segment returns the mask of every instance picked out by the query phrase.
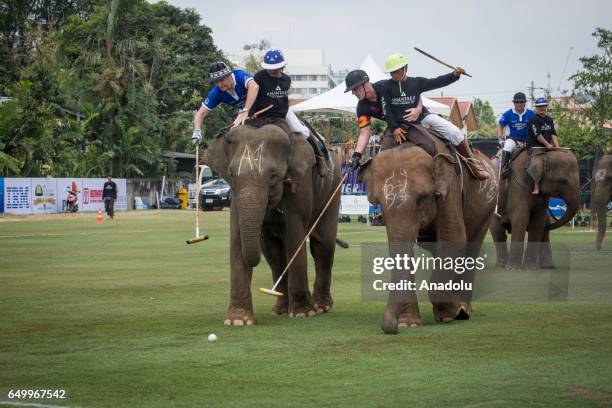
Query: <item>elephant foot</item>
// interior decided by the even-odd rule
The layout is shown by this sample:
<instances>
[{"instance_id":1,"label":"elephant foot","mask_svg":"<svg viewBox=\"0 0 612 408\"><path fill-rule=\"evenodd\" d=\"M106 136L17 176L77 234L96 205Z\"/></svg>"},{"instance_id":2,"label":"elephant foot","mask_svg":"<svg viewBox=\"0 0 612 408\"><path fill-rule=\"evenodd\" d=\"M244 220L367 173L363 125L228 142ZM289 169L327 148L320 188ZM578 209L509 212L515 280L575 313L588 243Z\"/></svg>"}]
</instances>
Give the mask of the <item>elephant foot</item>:
<instances>
[{"instance_id":1,"label":"elephant foot","mask_svg":"<svg viewBox=\"0 0 612 408\"><path fill-rule=\"evenodd\" d=\"M308 317L312 317L317 315L314 305L309 302L298 303L294 302L289 306L288 314L291 318L295 317L300 318Z\"/></svg>"},{"instance_id":2,"label":"elephant foot","mask_svg":"<svg viewBox=\"0 0 612 408\"><path fill-rule=\"evenodd\" d=\"M407 327L419 327L424 325L419 312L418 303L414 302L405 303L400 311L400 313L398 320L398 325L400 328Z\"/></svg>"},{"instance_id":3,"label":"elephant foot","mask_svg":"<svg viewBox=\"0 0 612 408\"><path fill-rule=\"evenodd\" d=\"M424 326L424 322L419 315L414 315L400 314L400 316L398 320L398 327L401 328L408 327L412 328Z\"/></svg>"},{"instance_id":4,"label":"elephant foot","mask_svg":"<svg viewBox=\"0 0 612 408\"><path fill-rule=\"evenodd\" d=\"M455 319L456 320L469 320L470 317L472 312L472 308L470 303L462 302L460 302L459 305Z\"/></svg>"},{"instance_id":5,"label":"elephant foot","mask_svg":"<svg viewBox=\"0 0 612 408\"><path fill-rule=\"evenodd\" d=\"M282 297L277 299L276 303L272 309L272 315L280 315L287 314L288 312L288 302L287 298L284 296Z\"/></svg>"},{"instance_id":6,"label":"elephant foot","mask_svg":"<svg viewBox=\"0 0 612 408\"><path fill-rule=\"evenodd\" d=\"M452 302L437 302L433 304L433 312L435 320L441 323L449 323L456 319L459 313L459 304Z\"/></svg>"},{"instance_id":7,"label":"elephant foot","mask_svg":"<svg viewBox=\"0 0 612 408\"><path fill-rule=\"evenodd\" d=\"M506 266L506 261L498 260L496 263L496 268L505 268Z\"/></svg>"},{"instance_id":8,"label":"elephant foot","mask_svg":"<svg viewBox=\"0 0 612 408\"><path fill-rule=\"evenodd\" d=\"M317 314L327 313L331 311L333 304L332 298L330 294L324 295L318 294L315 292L313 296L314 302L314 307Z\"/></svg>"},{"instance_id":9,"label":"elephant foot","mask_svg":"<svg viewBox=\"0 0 612 408\"><path fill-rule=\"evenodd\" d=\"M393 316L395 315L388 310L387 310L384 315L380 325L382 330L386 334L398 334L399 325L397 317Z\"/></svg>"},{"instance_id":10,"label":"elephant foot","mask_svg":"<svg viewBox=\"0 0 612 408\"><path fill-rule=\"evenodd\" d=\"M554 264L550 263L543 263L538 267L541 269L555 269L555 268Z\"/></svg>"},{"instance_id":11,"label":"elephant foot","mask_svg":"<svg viewBox=\"0 0 612 408\"><path fill-rule=\"evenodd\" d=\"M523 265L523 269L531 270L535 270L539 269L539 265L535 262L528 262Z\"/></svg>"},{"instance_id":12,"label":"elephant foot","mask_svg":"<svg viewBox=\"0 0 612 408\"><path fill-rule=\"evenodd\" d=\"M247 326L254 325L256 322L252 311L247 311L246 309L232 306L228 312L225 316L224 320L224 324L230 326Z\"/></svg>"}]
</instances>

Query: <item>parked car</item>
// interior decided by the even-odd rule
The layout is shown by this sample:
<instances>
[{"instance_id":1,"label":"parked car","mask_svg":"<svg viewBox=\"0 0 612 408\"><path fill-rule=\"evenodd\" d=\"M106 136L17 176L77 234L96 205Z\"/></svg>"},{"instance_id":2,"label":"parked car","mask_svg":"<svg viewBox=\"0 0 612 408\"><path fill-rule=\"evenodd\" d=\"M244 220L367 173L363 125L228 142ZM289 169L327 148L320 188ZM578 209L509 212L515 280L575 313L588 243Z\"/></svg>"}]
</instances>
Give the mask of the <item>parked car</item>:
<instances>
[{"instance_id":1,"label":"parked car","mask_svg":"<svg viewBox=\"0 0 612 408\"><path fill-rule=\"evenodd\" d=\"M229 206L231 202L231 186L222 178L219 178L209 181L202 185L200 192L200 206L202 210L213 210L215 209L220 210L225 206Z\"/></svg>"}]
</instances>

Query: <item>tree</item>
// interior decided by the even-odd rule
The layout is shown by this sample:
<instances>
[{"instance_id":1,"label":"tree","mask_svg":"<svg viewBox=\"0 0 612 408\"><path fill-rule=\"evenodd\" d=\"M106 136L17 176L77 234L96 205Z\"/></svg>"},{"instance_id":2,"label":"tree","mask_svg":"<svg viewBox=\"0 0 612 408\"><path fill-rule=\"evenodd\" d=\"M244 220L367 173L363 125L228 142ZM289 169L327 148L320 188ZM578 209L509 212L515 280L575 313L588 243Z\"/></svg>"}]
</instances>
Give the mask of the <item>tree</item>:
<instances>
[{"instance_id":1,"label":"tree","mask_svg":"<svg viewBox=\"0 0 612 408\"><path fill-rule=\"evenodd\" d=\"M590 103L583 112L588 119L591 128L597 136L593 141L596 147L606 149L606 140L603 126L612 119L612 32L603 28L597 28L592 34L597 40L597 45L599 49L599 53L589 57L581 57L580 60L584 68L569 78L574 81L575 94L586 96L590 101Z\"/></svg>"},{"instance_id":2,"label":"tree","mask_svg":"<svg viewBox=\"0 0 612 408\"><path fill-rule=\"evenodd\" d=\"M476 131L470 133L470 137L477 138L490 138L495 136L496 120L493 109L488 101L484 101L476 97L473 102L473 106L479 129Z\"/></svg>"}]
</instances>

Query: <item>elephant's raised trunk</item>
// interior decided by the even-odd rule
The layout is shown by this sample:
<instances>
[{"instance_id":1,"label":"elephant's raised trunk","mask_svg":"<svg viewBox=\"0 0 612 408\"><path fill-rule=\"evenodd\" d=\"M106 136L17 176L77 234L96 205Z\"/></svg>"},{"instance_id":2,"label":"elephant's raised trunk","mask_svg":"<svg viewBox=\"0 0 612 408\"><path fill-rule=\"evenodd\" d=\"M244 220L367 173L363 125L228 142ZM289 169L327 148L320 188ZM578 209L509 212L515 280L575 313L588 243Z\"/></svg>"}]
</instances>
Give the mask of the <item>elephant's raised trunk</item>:
<instances>
[{"instance_id":1,"label":"elephant's raised trunk","mask_svg":"<svg viewBox=\"0 0 612 408\"><path fill-rule=\"evenodd\" d=\"M263 221L267 207L267 192L257 191L250 189L245 191L242 191L234 198L238 204L240 236L243 260L248 266L253 267L257 266L261 259L261 234Z\"/></svg>"},{"instance_id":2,"label":"elephant's raised trunk","mask_svg":"<svg viewBox=\"0 0 612 408\"><path fill-rule=\"evenodd\" d=\"M567 207L565 214L561 218L554 222L550 224L545 227L549 230L553 230L562 226L569 222L573 218L577 212L579 208L580 200L580 196L579 192L574 193L561 197L566 203Z\"/></svg>"}]
</instances>

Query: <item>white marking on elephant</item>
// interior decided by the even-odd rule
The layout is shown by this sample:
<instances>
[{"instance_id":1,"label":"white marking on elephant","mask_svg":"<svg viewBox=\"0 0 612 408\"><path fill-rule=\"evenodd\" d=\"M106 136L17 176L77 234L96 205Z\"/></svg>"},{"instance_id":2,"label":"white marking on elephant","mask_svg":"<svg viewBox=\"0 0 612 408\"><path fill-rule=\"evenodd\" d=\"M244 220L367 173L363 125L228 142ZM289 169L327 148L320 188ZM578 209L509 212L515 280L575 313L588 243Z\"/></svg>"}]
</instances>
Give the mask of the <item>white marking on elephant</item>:
<instances>
[{"instance_id":1,"label":"white marking on elephant","mask_svg":"<svg viewBox=\"0 0 612 408\"><path fill-rule=\"evenodd\" d=\"M243 164L248 163L248 170L244 170L252 172L255 171L261 176L262 156L263 150L263 146L264 142L261 142L256 148L252 149L249 144L245 144L245 147L239 163L238 172L238 176L240 175L243 169Z\"/></svg>"},{"instance_id":2,"label":"white marking on elephant","mask_svg":"<svg viewBox=\"0 0 612 408\"><path fill-rule=\"evenodd\" d=\"M405 168L400 168L399 171L398 180L391 180L395 178L395 169L391 176L386 179L383 187L383 191L385 202L385 208L393 208L394 205L399 208L406 204L409 197L408 190L407 172Z\"/></svg>"},{"instance_id":3,"label":"white marking on elephant","mask_svg":"<svg viewBox=\"0 0 612 408\"><path fill-rule=\"evenodd\" d=\"M479 194L484 194L488 204L495 199L497 195L498 185L497 179L494 170L488 162L482 161L484 168L490 176L487 180L480 180L479 185Z\"/></svg>"},{"instance_id":4,"label":"white marking on elephant","mask_svg":"<svg viewBox=\"0 0 612 408\"><path fill-rule=\"evenodd\" d=\"M594 178L595 182L599 182L604 180L605 179L607 174L607 170L605 169L599 169L595 174Z\"/></svg>"}]
</instances>

